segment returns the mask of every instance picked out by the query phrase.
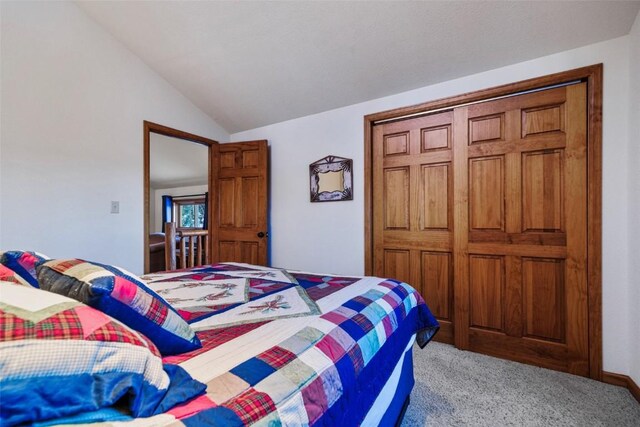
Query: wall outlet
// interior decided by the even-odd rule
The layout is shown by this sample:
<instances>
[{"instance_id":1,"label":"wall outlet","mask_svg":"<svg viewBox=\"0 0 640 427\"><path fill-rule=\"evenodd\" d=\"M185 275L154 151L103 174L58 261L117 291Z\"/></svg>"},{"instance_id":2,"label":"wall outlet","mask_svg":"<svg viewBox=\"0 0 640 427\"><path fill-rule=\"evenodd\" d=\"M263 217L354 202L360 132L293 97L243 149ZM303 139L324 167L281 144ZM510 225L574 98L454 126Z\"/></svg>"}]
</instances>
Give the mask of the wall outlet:
<instances>
[{"instance_id":1,"label":"wall outlet","mask_svg":"<svg viewBox=\"0 0 640 427\"><path fill-rule=\"evenodd\" d=\"M119 201L111 201L111 206L110 213L113 214L119 214Z\"/></svg>"}]
</instances>

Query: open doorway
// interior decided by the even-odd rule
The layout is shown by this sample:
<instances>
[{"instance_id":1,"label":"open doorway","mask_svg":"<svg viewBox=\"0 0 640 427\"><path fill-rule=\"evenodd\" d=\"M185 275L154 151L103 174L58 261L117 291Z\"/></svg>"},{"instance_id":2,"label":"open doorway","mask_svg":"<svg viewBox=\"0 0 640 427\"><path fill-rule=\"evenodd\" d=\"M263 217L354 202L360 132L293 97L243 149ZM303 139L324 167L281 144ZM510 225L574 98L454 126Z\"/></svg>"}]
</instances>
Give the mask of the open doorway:
<instances>
[{"instance_id":1,"label":"open doorway","mask_svg":"<svg viewBox=\"0 0 640 427\"><path fill-rule=\"evenodd\" d=\"M166 241L168 232L172 237L176 233L193 235L199 244L208 246L202 249L202 253L207 254L211 253L212 215L212 161L214 149L218 143L213 140L150 122L144 121L144 245L145 273L170 270Z\"/></svg>"}]
</instances>

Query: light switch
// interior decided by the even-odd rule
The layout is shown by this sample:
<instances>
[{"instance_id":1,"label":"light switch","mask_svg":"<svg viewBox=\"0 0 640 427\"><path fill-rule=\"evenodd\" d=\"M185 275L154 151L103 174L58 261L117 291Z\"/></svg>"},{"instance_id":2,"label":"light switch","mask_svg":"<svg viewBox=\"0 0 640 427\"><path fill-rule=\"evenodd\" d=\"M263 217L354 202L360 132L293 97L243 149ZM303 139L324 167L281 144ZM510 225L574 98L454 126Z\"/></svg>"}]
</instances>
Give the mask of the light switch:
<instances>
[{"instance_id":1,"label":"light switch","mask_svg":"<svg viewBox=\"0 0 640 427\"><path fill-rule=\"evenodd\" d=\"M110 213L114 214L118 214L119 212L119 201L111 201L111 208Z\"/></svg>"}]
</instances>

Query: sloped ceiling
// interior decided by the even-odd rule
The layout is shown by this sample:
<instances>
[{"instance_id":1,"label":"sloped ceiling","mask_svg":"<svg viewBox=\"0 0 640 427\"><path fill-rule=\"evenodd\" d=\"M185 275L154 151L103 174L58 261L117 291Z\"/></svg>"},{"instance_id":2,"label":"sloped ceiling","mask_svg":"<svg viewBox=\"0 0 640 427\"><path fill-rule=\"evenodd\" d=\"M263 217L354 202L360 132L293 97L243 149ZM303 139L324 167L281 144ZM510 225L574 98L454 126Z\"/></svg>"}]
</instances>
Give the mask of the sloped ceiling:
<instances>
[{"instance_id":1,"label":"sloped ceiling","mask_svg":"<svg viewBox=\"0 0 640 427\"><path fill-rule=\"evenodd\" d=\"M445 2L77 2L78 6L228 131L232 133L307 115L384 96L625 35L629 32L640 7L640 1L532 1L504 2L475 1Z\"/></svg>"}]
</instances>

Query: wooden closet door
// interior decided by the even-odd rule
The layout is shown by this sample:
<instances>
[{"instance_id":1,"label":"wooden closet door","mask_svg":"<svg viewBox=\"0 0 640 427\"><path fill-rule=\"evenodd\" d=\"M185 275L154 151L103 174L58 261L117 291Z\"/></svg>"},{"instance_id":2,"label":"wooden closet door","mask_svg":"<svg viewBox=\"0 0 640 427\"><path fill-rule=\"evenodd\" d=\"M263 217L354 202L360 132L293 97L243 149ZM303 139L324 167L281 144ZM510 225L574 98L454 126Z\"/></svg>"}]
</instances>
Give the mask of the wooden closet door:
<instances>
[{"instance_id":1,"label":"wooden closet door","mask_svg":"<svg viewBox=\"0 0 640 427\"><path fill-rule=\"evenodd\" d=\"M374 275L402 280L416 287L428 303L432 311L441 323L441 330L435 338L440 341L453 342L452 234L453 228L453 210L452 127L453 113L449 111L437 114L374 126L373 168L374 200L373 207Z\"/></svg>"},{"instance_id":2,"label":"wooden closet door","mask_svg":"<svg viewBox=\"0 0 640 427\"><path fill-rule=\"evenodd\" d=\"M455 270L455 342L458 347L581 375L588 376L587 238L586 83L572 85L468 106L454 109L454 143L455 241L454 248Z\"/></svg>"}]
</instances>

